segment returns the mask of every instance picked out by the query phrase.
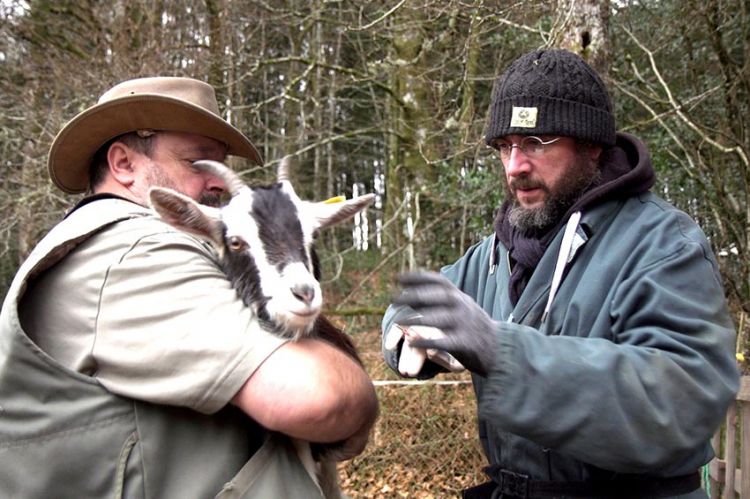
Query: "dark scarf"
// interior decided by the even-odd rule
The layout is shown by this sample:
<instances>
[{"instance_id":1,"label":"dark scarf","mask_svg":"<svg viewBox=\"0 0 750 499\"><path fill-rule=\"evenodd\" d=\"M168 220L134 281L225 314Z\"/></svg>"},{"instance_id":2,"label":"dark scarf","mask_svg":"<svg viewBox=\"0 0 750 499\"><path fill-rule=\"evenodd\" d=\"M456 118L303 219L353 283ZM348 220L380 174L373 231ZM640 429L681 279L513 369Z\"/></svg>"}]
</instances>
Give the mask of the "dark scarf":
<instances>
[{"instance_id":1,"label":"dark scarf","mask_svg":"<svg viewBox=\"0 0 750 499\"><path fill-rule=\"evenodd\" d=\"M550 243L572 213L591 207L601 202L613 199L629 197L636 194L648 191L654 182L655 178L648 151L644 144L634 136L618 132L616 145L604 150L599 181L589 186L578 199L557 222L545 229L525 232L514 227L508 222L509 201L504 202L498 211L494 224L495 232L501 243L508 249L512 263L512 267L509 285L509 297L514 306L517 303L530 278Z\"/></svg>"}]
</instances>

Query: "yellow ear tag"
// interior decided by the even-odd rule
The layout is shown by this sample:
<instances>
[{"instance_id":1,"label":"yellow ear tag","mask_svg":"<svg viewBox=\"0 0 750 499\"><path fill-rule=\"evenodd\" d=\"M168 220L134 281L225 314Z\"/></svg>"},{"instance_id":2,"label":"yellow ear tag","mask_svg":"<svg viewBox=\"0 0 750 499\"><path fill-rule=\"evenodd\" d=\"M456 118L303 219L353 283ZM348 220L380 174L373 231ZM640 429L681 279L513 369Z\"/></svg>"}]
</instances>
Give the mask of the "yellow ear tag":
<instances>
[{"instance_id":1,"label":"yellow ear tag","mask_svg":"<svg viewBox=\"0 0 750 499\"><path fill-rule=\"evenodd\" d=\"M332 204L339 203L345 201L345 196L336 196L323 201L324 204Z\"/></svg>"},{"instance_id":2,"label":"yellow ear tag","mask_svg":"<svg viewBox=\"0 0 750 499\"><path fill-rule=\"evenodd\" d=\"M745 357L743 353L739 352L737 354L736 352L736 357L737 361L741 362L745 362Z\"/></svg>"}]
</instances>

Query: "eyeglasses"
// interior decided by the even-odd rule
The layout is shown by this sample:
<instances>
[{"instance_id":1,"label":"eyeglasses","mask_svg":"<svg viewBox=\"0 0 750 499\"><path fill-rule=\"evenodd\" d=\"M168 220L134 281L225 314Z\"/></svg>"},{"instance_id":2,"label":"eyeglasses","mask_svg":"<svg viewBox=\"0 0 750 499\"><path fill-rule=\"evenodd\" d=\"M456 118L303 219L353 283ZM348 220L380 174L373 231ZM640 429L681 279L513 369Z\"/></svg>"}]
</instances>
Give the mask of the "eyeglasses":
<instances>
[{"instance_id":1,"label":"eyeglasses","mask_svg":"<svg viewBox=\"0 0 750 499\"><path fill-rule=\"evenodd\" d=\"M494 142L493 147L497 150L498 154L503 161L509 159L513 148L517 148L523 153L530 158L539 158L545 153L546 147L560 140L562 137L557 137L548 141L545 141L538 137L534 136L525 136L519 143L515 144L507 141L499 140Z\"/></svg>"}]
</instances>

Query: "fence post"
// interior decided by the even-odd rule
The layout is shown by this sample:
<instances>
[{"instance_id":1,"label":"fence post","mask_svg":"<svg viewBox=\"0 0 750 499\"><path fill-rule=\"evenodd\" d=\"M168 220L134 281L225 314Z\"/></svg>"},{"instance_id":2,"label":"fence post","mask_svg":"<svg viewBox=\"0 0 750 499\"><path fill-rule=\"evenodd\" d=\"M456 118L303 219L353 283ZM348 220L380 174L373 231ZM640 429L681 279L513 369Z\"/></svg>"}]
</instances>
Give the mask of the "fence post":
<instances>
[{"instance_id":1,"label":"fence post","mask_svg":"<svg viewBox=\"0 0 750 499\"><path fill-rule=\"evenodd\" d=\"M712 438L711 443L717 456L708 465L710 499L734 499L736 494L741 498L750 498L750 376L741 376L740 387L735 403L729 406L723 428L719 428ZM740 441L737 437L738 426L737 422L739 416ZM739 464L736 459L738 443L740 458Z\"/></svg>"},{"instance_id":2,"label":"fence post","mask_svg":"<svg viewBox=\"0 0 750 499\"><path fill-rule=\"evenodd\" d=\"M739 482L740 482L740 498L750 498L750 402L750 377L744 375L741 379L741 384L737 399L739 405L741 438Z\"/></svg>"},{"instance_id":3,"label":"fence post","mask_svg":"<svg viewBox=\"0 0 750 499\"><path fill-rule=\"evenodd\" d=\"M716 432L712 438L712 446L715 452L716 456L709 464L709 478L708 485L710 492L710 499L720 499L720 491L721 477L723 477L724 461L722 445L722 426Z\"/></svg>"},{"instance_id":4,"label":"fence post","mask_svg":"<svg viewBox=\"0 0 750 499\"><path fill-rule=\"evenodd\" d=\"M731 404L726 417L725 450L724 459L725 463L724 490L722 497L724 499L735 499L735 493L736 457L736 415L737 413L736 404Z\"/></svg>"}]
</instances>

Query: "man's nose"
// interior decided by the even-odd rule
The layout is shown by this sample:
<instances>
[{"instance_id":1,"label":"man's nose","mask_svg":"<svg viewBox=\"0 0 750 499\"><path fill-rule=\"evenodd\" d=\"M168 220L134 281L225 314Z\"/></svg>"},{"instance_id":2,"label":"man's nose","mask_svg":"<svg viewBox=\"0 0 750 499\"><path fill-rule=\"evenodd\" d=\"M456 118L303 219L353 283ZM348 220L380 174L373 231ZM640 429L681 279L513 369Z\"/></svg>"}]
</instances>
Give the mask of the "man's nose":
<instances>
[{"instance_id":1,"label":"man's nose","mask_svg":"<svg viewBox=\"0 0 750 499\"><path fill-rule=\"evenodd\" d=\"M504 162L504 166L507 177L516 177L529 173L531 168L531 164L528 157L521 151L519 147L514 147L510 150L510 154Z\"/></svg>"},{"instance_id":2,"label":"man's nose","mask_svg":"<svg viewBox=\"0 0 750 499\"><path fill-rule=\"evenodd\" d=\"M210 191L211 193L220 195L225 193L227 190L225 184L221 180L216 177L212 175L207 175L206 186L206 190Z\"/></svg>"}]
</instances>

